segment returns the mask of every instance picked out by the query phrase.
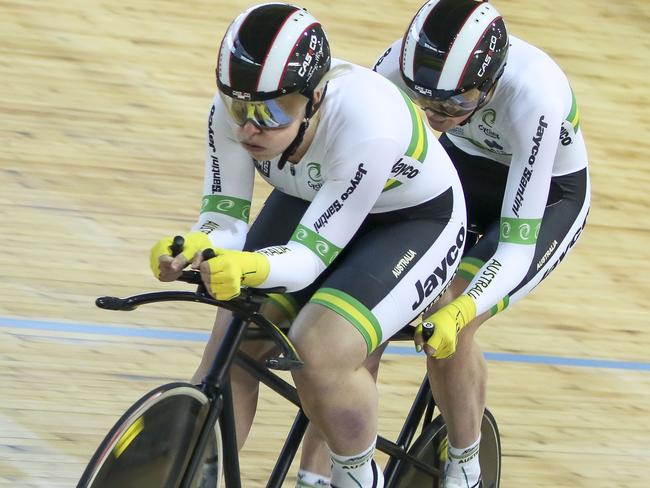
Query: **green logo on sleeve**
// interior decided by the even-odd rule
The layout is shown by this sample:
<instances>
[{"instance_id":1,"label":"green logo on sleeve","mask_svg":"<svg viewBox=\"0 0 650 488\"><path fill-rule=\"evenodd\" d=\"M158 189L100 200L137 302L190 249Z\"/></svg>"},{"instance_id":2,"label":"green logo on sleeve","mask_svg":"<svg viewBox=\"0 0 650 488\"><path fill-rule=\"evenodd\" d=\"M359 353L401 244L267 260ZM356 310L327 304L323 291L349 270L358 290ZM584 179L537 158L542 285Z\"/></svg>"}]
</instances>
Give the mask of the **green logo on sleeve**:
<instances>
[{"instance_id":1,"label":"green logo on sleeve","mask_svg":"<svg viewBox=\"0 0 650 488\"><path fill-rule=\"evenodd\" d=\"M204 195L202 202L201 213L214 212L223 214L243 221L247 223L249 219L251 202L240 198L218 195Z\"/></svg>"},{"instance_id":2,"label":"green logo on sleeve","mask_svg":"<svg viewBox=\"0 0 650 488\"><path fill-rule=\"evenodd\" d=\"M302 244L308 248L318 256L327 267L332 262L340 252L342 250L317 233L304 226L299 224L292 236L291 240Z\"/></svg>"},{"instance_id":3,"label":"green logo on sleeve","mask_svg":"<svg viewBox=\"0 0 650 488\"><path fill-rule=\"evenodd\" d=\"M536 243L539 233L542 219L523 219L502 217L500 227L500 242L506 242L511 243L531 245Z\"/></svg>"}]
</instances>

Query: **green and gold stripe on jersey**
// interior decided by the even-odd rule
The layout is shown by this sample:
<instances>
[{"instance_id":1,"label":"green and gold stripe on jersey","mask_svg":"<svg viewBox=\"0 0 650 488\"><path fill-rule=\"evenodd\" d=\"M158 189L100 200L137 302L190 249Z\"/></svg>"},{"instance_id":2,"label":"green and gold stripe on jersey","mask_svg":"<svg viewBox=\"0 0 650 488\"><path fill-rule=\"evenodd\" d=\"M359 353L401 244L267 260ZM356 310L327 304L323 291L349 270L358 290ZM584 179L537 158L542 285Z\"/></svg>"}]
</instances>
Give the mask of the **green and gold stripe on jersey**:
<instances>
[{"instance_id":1,"label":"green and gold stripe on jersey","mask_svg":"<svg viewBox=\"0 0 650 488\"><path fill-rule=\"evenodd\" d=\"M509 297L507 294L505 297L492 307L491 306L490 312L490 316L493 316L507 308L509 304Z\"/></svg>"},{"instance_id":2,"label":"green and gold stripe on jersey","mask_svg":"<svg viewBox=\"0 0 650 488\"><path fill-rule=\"evenodd\" d=\"M400 90L400 92L406 103L411 118L412 126L412 133L408 148L405 152L405 155L423 163L427 155L428 149L428 137L426 127L418 108L408 96ZM403 184L395 178L389 178L383 188L383 192L391 190Z\"/></svg>"},{"instance_id":3,"label":"green and gold stripe on jersey","mask_svg":"<svg viewBox=\"0 0 650 488\"><path fill-rule=\"evenodd\" d=\"M299 311L298 303L291 295L287 294L272 293L268 295L268 303L276 308L281 312L288 324L291 324L295 319Z\"/></svg>"},{"instance_id":4,"label":"green and gold stripe on jersey","mask_svg":"<svg viewBox=\"0 0 650 488\"><path fill-rule=\"evenodd\" d=\"M577 133L580 123L580 112L578 108L576 100L575 95L571 88L572 102L571 108L569 114L566 119L573 127L575 133Z\"/></svg>"},{"instance_id":5,"label":"green and gold stripe on jersey","mask_svg":"<svg viewBox=\"0 0 650 488\"><path fill-rule=\"evenodd\" d=\"M464 257L459 265L457 269L456 274L469 282L476 276L485 263L484 261L473 257ZM506 309L509 304L509 296L507 295L490 309L490 315L492 316Z\"/></svg>"},{"instance_id":6,"label":"green and gold stripe on jersey","mask_svg":"<svg viewBox=\"0 0 650 488\"><path fill-rule=\"evenodd\" d=\"M332 310L346 319L360 332L367 345L368 355L377 348L382 341L382 331L378 321L372 312L362 303L350 295L342 291L332 288L321 288L310 298L310 303L316 303L326 307Z\"/></svg>"},{"instance_id":7,"label":"green and gold stripe on jersey","mask_svg":"<svg viewBox=\"0 0 650 488\"><path fill-rule=\"evenodd\" d=\"M459 276L468 281L471 281L485 263L481 260L476 258L470 257L464 257L461 261L456 272Z\"/></svg>"},{"instance_id":8,"label":"green and gold stripe on jersey","mask_svg":"<svg viewBox=\"0 0 650 488\"><path fill-rule=\"evenodd\" d=\"M424 163L428 149L428 143L426 127L419 111L417 107L409 97L404 93L400 91L408 107L412 123L412 134L410 142L405 154L410 157Z\"/></svg>"},{"instance_id":9,"label":"green and gold stripe on jersey","mask_svg":"<svg viewBox=\"0 0 650 488\"><path fill-rule=\"evenodd\" d=\"M402 184L403 183L396 179L392 178L389 178L383 188L382 192L384 192L395 188L402 185Z\"/></svg>"}]
</instances>

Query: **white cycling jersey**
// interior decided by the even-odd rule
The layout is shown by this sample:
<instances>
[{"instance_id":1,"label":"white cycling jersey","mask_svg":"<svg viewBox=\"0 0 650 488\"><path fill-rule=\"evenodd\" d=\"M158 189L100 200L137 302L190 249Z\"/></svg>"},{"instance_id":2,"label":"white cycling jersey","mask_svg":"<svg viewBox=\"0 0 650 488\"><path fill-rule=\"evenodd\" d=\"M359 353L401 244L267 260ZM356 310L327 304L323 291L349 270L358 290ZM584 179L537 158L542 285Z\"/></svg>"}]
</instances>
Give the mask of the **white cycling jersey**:
<instances>
[{"instance_id":1,"label":"white cycling jersey","mask_svg":"<svg viewBox=\"0 0 650 488\"><path fill-rule=\"evenodd\" d=\"M535 244L546 205L552 177L576 172L587 167L587 153L580 126L580 118L574 95L565 74L549 56L537 48L511 35L506 67L489 101L473 114L467 122L446 133L453 144L466 153L490 159L509 168L501 215L501 230L499 244L493 257L479 269L465 292L475 300L479 314L489 310L513 289L526 274L534 258ZM406 87L400 75L399 60L402 39L394 42L378 60L374 69L406 91Z\"/></svg>"},{"instance_id":2,"label":"white cycling jersey","mask_svg":"<svg viewBox=\"0 0 650 488\"><path fill-rule=\"evenodd\" d=\"M463 195L458 177L448 156L425 124L413 103L391 83L369 69L353 65L329 81L325 97L320 107L320 122L309 148L298 164L287 163L282 170L277 167L278 158L265 161L254 160L237 141L234 134L236 126L229 116L218 93L214 98L209 117L205 163L204 194L200 217L194 229L207 233L215 247L242 249L246 237L255 170L272 186L284 193L312 202L287 245L262 249L270 261L270 273L262 287L285 286L288 291L299 290L312 282L348 243L368 214L402 209L427 202L452 187L457 195ZM457 222L464 222L464 208L459 208L461 215L451 217ZM346 63L334 60L332 67Z\"/></svg>"}]
</instances>

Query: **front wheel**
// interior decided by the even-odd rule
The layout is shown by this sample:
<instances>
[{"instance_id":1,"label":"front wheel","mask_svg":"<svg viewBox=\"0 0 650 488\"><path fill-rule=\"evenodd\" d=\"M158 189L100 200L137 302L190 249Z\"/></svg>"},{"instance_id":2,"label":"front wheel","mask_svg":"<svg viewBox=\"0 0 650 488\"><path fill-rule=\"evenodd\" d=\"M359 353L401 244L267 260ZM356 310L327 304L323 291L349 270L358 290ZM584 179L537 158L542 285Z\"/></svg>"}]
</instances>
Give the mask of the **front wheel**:
<instances>
[{"instance_id":1,"label":"front wheel","mask_svg":"<svg viewBox=\"0 0 650 488\"><path fill-rule=\"evenodd\" d=\"M104 439L89 462L76 488L169 488L178 486L186 468L210 407L210 401L196 386L185 383L171 383L152 390L135 403L118 421ZM219 488L222 476L222 445L218 421L210 436L199 467L191 484L191 488Z\"/></svg>"},{"instance_id":2,"label":"front wheel","mask_svg":"<svg viewBox=\"0 0 650 488\"><path fill-rule=\"evenodd\" d=\"M483 416L481 428L481 438L479 456L483 481L483 488L498 488L500 480L501 458L501 452L500 437L496 420L490 411L486 409ZM447 428L441 415L438 415L430 424L423 428L422 432L407 452L426 465L437 467L442 473L447 456ZM404 465L398 475L396 486L400 488L419 487L442 488L442 483L438 477L434 477L412 465Z\"/></svg>"}]
</instances>

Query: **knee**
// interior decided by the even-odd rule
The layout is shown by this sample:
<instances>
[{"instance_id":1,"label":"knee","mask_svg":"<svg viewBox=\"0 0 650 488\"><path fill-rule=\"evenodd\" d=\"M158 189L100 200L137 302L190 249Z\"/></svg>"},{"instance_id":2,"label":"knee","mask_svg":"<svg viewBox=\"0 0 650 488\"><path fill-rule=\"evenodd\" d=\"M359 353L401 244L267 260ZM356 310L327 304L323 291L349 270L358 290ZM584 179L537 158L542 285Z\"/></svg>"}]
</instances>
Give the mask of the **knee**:
<instances>
[{"instance_id":1,"label":"knee","mask_svg":"<svg viewBox=\"0 0 650 488\"><path fill-rule=\"evenodd\" d=\"M363 368L363 361L365 357L365 349L363 356L346 352L350 345L349 337L343 335L329 334L325 338L313 333L309 334L299 334L291 337L304 365L292 371L293 378L301 392L317 391L319 395L326 395L340 387L341 383L352 377L359 368Z\"/></svg>"},{"instance_id":2,"label":"knee","mask_svg":"<svg viewBox=\"0 0 650 488\"><path fill-rule=\"evenodd\" d=\"M378 373L380 364L381 357L386 348L387 342L374 351L364 362L364 366L373 377L376 381Z\"/></svg>"},{"instance_id":3,"label":"knee","mask_svg":"<svg viewBox=\"0 0 650 488\"><path fill-rule=\"evenodd\" d=\"M329 372L354 370L361 367L367 355L367 346L360 333L344 318L327 309L308 305L308 313L301 313L290 330L289 337L294 344L305 365L300 370L317 374L321 371Z\"/></svg>"},{"instance_id":4,"label":"knee","mask_svg":"<svg viewBox=\"0 0 650 488\"><path fill-rule=\"evenodd\" d=\"M329 344L326 344L326 341L320 341L316 334L306 331L296 333L293 327L290 331L289 336L300 356L303 362L303 366L295 371L298 373L311 372L328 369L332 358L332 350Z\"/></svg>"}]
</instances>

